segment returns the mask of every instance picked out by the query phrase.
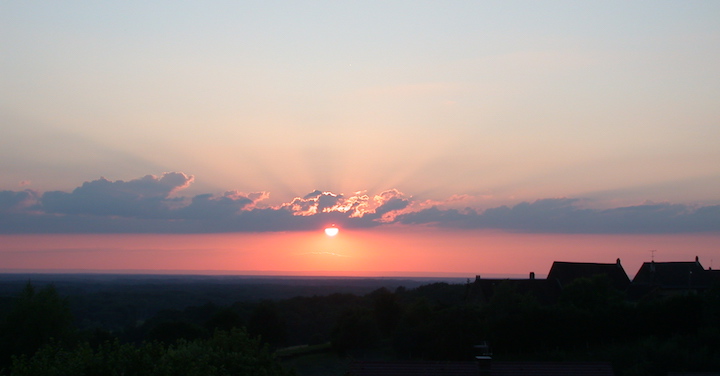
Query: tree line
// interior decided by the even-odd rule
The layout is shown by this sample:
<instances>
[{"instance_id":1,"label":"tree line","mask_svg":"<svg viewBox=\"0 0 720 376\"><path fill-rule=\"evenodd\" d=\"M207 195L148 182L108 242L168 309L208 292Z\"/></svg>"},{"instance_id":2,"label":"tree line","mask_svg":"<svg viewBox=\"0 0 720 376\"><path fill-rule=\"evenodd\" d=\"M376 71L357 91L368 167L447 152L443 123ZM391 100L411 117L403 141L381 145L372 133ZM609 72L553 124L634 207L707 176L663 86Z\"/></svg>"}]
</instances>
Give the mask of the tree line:
<instances>
[{"instance_id":1,"label":"tree line","mask_svg":"<svg viewBox=\"0 0 720 376\"><path fill-rule=\"evenodd\" d=\"M510 283L500 283L489 300L474 299L470 280L466 284L432 283L409 289L399 287L392 291L382 287L364 295L341 293L270 300L245 300L226 305L210 303L160 311L148 319L120 328L80 327L74 318L67 298L60 297L52 285L36 290L30 283L4 308L0 330L0 366L7 375L113 374L164 375L180 369L207 375L254 374L288 374L273 354L288 346L330 344L331 351L338 356L360 358L380 355L385 359L450 360L473 360L473 346L487 340L496 360L611 361L618 375L663 375L668 371L720 371L720 288L712 288L702 293L684 294L631 302L603 276L577 279L565 287L556 302L543 303L531 293L521 293Z\"/></svg>"}]
</instances>

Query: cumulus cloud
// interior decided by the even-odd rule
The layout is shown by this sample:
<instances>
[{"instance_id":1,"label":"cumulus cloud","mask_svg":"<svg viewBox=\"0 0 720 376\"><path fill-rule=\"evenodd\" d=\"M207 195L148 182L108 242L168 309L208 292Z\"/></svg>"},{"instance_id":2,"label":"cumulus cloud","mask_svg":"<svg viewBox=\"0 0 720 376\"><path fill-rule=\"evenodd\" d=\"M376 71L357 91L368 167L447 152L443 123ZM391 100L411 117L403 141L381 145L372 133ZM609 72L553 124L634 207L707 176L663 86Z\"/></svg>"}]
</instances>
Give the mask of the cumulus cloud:
<instances>
[{"instance_id":1,"label":"cumulus cloud","mask_svg":"<svg viewBox=\"0 0 720 376\"><path fill-rule=\"evenodd\" d=\"M401 211L410 205L411 199L396 189L392 189L383 192L373 198L375 205L374 210L368 210L362 217L387 223L393 222L398 215L400 215Z\"/></svg>"},{"instance_id":2,"label":"cumulus cloud","mask_svg":"<svg viewBox=\"0 0 720 376\"><path fill-rule=\"evenodd\" d=\"M22 211L32 207L37 204L38 198L37 192L31 190L17 191L5 191L0 191L0 212Z\"/></svg>"},{"instance_id":3,"label":"cumulus cloud","mask_svg":"<svg viewBox=\"0 0 720 376\"><path fill-rule=\"evenodd\" d=\"M159 177L152 175L147 175L141 178L127 181L118 180L114 182L104 178L84 183L70 193L59 191L51 191L43 194L41 200L44 210L49 213L66 214L113 215L127 217L152 218L162 218L167 217L169 208L167 202L174 200L169 197L174 193L188 186L193 181L193 177L177 172L168 172Z\"/></svg>"},{"instance_id":4,"label":"cumulus cloud","mask_svg":"<svg viewBox=\"0 0 720 376\"><path fill-rule=\"evenodd\" d=\"M367 209L368 196L360 192L354 194L347 197L342 194L337 194L330 192L316 190L302 197L294 198L291 202L281 205L282 208L291 211L294 215L303 216L315 215L322 213L332 213L334 212L347 213L349 217L360 217Z\"/></svg>"},{"instance_id":5,"label":"cumulus cloud","mask_svg":"<svg viewBox=\"0 0 720 376\"><path fill-rule=\"evenodd\" d=\"M229 191L219 195L201 194L190 197L182 196L182 190L193 182L193 177L180 172L168 172L159 176L149 175L137 179L112 181L102 178L84 183L71 192L55 191L40 193L30 190L0 192L0 232L5 233L187 233L283 231L315 230L332 223L348 228L367 228L391 224L432 226L465 229L494 229L519 232L550 233L655 233L720 232L720 206L696 206L666 203L652 203L607 209L591 209L584 207L582 200L573 198L553 198L521 203L511 206L498 206L481 210L476 207L459 208L460 203L470 204L479 201L473 197L458 195L443 201L418 201L394 188L375 194L362 191L346 194L317 190L275 206L263 205L262 201L269 197L269 193Z\"/></svg>"},{"instance_id":6,"label":"cumulus cloud","mask_svg":"<svg viewBox=\"0 0 720 376\"><path fill-rule=\"evenodd\" d=\"M230 191L218 197L211 194L205 194L197 195L193 197L190 204L177 210L173 217L198 219L209 218L227 218L238 214L244 208L254 203L254 201L248 197L236 191Z\"/></svg>"}]
</instances>

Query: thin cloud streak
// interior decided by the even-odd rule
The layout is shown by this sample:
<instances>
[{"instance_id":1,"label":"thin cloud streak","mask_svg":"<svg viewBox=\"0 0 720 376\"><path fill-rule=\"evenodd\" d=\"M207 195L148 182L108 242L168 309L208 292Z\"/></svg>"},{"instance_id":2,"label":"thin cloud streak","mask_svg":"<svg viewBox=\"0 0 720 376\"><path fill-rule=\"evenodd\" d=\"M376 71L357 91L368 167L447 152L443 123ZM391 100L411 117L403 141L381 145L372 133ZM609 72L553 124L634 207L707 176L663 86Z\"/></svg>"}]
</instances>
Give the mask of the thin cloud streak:
<instances>
[{"instance_id":1,"label":"thin cloud streak","mask_svg":"<svg viewBox=\"0 0 720 376\"><path fill-rule=\"evenodd\" d=\"M332 252L305 252L307 253L302 253L299 255L324 255L337 257L346 258L351 257L351 256L340 254Z\"/></svg>"},{"instance_id":2,"label":"thin cloud streak","mask_svg":"<svg viewBox=\"0 0 720 376\"><path fill-rule=\"evenodd\" d=\"M470 207L457 209L458 200L473 203L473 197L455 195L444 201L418 201L396 189L391 189L374 195L362 190L349 195L318 190L275 206L262 204L271 195L267 192L249 192L228 191L221 195L201 194L191 197L181 196L181 191L191 185L195 177L179 172L168 172L159 176L147 175L138 179L113 181L103 178L84 183L71 192L51 191L42 193L27 189L20 191L0 191L0 234L39 233L216 233L239 232L306 231L321 229L331 223L346 228L369 228L391 225L422 226L473 230L492 229L524 233L591 234L643 234L720 232L720 205L695 206L669 203L649 203L605 209L590 209L582 206L583 200L576 198L550 198L482 210Z\"/></svg>"}]
</instances>

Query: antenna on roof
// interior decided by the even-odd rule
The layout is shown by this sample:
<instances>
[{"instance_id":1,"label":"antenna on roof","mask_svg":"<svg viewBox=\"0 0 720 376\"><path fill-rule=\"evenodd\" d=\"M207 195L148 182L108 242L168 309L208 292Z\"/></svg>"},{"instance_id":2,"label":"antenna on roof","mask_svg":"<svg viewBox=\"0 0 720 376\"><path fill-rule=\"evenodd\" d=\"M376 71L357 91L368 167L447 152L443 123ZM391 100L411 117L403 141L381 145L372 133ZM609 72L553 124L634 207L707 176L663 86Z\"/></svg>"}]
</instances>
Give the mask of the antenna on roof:
<instances>
[{"instance_id":1,"label":"antenna on roof","mask_svg":"<svg viewBox=\"0 0 720 376\"><path fill-rule=\"evenodd\" d=\"M656 251L657 250L650 250L651 254L651 261L654 262L654 255Z\"/></svg>"}]
</instances>

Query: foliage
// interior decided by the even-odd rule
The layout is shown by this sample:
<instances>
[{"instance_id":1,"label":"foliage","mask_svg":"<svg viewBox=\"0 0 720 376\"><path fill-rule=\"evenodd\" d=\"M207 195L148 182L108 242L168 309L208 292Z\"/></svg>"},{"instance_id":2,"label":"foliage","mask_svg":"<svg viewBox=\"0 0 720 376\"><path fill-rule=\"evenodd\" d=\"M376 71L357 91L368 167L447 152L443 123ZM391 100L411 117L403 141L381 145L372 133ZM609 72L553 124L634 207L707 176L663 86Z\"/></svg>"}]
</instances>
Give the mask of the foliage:
<instances>
[{"instance_id":1,"label":"foliage","mask_svg":"<svg viewBox=\"0 0 720 376\"><path fill-rule=\"evenodd\" d=\"M73 318L66 299L61 298L52 284L38 290L28 282L17 298L12 308L0 325L0 353L2 357L2 364L7 365L11 355L32 354L38 349L52 340L63 342L70 342L74 337Z\"/></svg>"},{"instance_id":2,"label":"foliage","mask_svg":"<svg viewBox=\"0 0 720 376\"><path fill-rule=\"evenodd\" d=\"M45 346L33 356L23 356L15 359L10 375L58 376L65 375L108 375L169 376L174 375L205 376L256 375L260 376L289 375L279 364L268 349L257 339L251 337L243 330L236 329L231 331L217 331L211 339L193 341L181 340L171 345L153 342L138 346L116 342L106 343L95 349L86 344L68 350L61 346L55 345Z\"/></svg>"},{"instance_id":3,"label":"foliage","mask_svg":"<svg viewBox=\"0 0 720 376\"><path fill-rule=\"evenodd\" d=\"M332 333L332 344L337 352L344 355L350 350L367 349L376 345L380 338L380 332L371 310L363 308L359 308L348 311L340 317L335 326Z\"/></svg>"},{"instance_id":4,"label":"foliage","mask_svg":"<svg viewBox=\"0 0 720 376\"><path fill-rule=\"evenodd\" d=\"M247 328L250 333L261 338L268 343L276 347L284 344L286 337L286 329L285 324L279 313L277 308L274 302L269 300L262 300L256 307L249 318Z\"/></svg>"},{"instance_id":5,"label":"foliage","mask_svg":"<svg viewBox=\"0 0 720 376\"><path fill-rule=\"evenodd\" d=\"M373 303L373 309L378 328L383 335L387 336L392 335L400 320L402 313L402 309L399 302L399 298L385 288L381 288L370 293L369 296Z\"/></svg>"},{"instance_id":6,"label":"foliage","mask_svg":"<svg viewBox=\"0 0 720 376\"><path fill-rule=\"evenodd\" d=\"M125 374L221 374L231 367L241 374L248 374L239 365L266 363L240 362L254 357L276 364L267 349L293 345L303 351L279 351L286 361L292 358L292 364L302 364L301 357L328 358L331 348L333 356L381 356L385 359L472 360L474 344L489 341L495 360L591 360L612 361L618 375L660 375L669 370L688 371L720 370L720 287L701 294L685 294L630 301L603 276L577 280L565 286L557 301L540 300L529 290L520 290L517 284L503 282L496 285L490 300L475 295L481 291L470 284L432 283L415 288L379 289L361 295L339 293L271 300L242 300L226 306L210 303L173 307L155 313L142 322L121 324L78 332L74 330L66 299L60 298L52 286L37 292L31 285L0 311L6 313L1 327L6 370L11 355L17 355L12 374L120 374L112 370L124 370ZM224 336L241 337L235 341L248 350L232 351L218 344ZM9 345L22 336L27 345L16 348ZM82 337L86 344L71 347Z\"/></svg>"}]
</instances>

